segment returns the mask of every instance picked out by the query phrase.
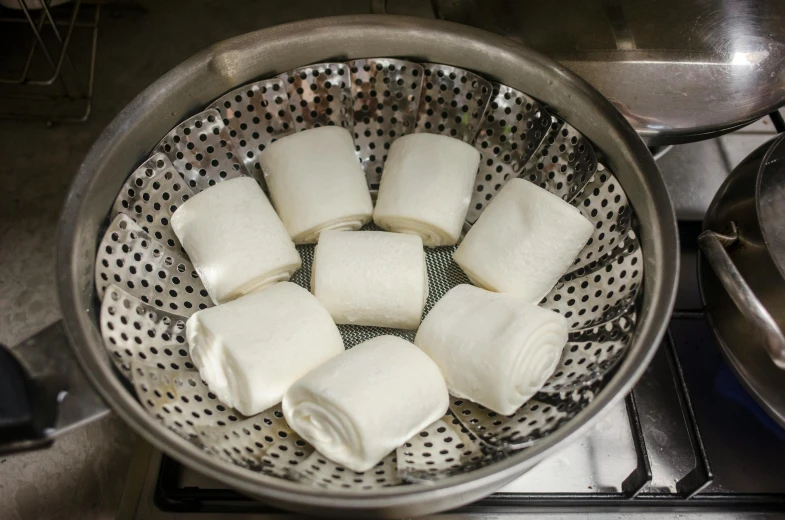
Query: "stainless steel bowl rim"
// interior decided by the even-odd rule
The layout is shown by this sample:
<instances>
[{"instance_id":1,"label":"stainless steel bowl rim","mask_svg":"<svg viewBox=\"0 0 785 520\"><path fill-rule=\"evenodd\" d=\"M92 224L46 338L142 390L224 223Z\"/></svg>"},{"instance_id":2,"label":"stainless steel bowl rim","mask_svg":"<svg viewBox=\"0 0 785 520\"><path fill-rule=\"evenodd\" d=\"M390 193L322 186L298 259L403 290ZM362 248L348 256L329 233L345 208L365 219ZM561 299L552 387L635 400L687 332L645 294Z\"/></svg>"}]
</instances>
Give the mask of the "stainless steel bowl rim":
<instances>
[{"instance_id":1,"label":"stainless steel bowl rim","mask_svg":"<svg viewBox=\"0 0 785 520\"><path fill-rule=\"evenodd\" d=\"M507 483L562 445L584 433L600 416L632 389L652 358L665 331L674 300L678 275L678 240L674 212L661 176L645 145L620 113L587 83L557 63L506 38L449 22L397 16L355 15L297 22L249 33L215 44L179 65L138 95L108 126L91 149L74 180L63 210L58 237L58 286L66 331L85 374L116 413L150 443L196 470L220 480L237 490L292 509L376 512L395 515L421 514L468 503ZM462 67L521 90L548 104L606 153L606 160L625 188L642 222L641 238L646 273L641 322L630 350L616 373L593 401L565 426L535 445L495 464L427 486L407 486L384 489L374 493L346 493L339 496L316 488L310 489L219 461L163 427L139 405L114 372L105 353L97 325L91 271L101 223L128 173L149 154L159 138L182 119L199 110L223 93L250 81L308 63L382 55L404 56Z\"/></svg>"}]
</instances>

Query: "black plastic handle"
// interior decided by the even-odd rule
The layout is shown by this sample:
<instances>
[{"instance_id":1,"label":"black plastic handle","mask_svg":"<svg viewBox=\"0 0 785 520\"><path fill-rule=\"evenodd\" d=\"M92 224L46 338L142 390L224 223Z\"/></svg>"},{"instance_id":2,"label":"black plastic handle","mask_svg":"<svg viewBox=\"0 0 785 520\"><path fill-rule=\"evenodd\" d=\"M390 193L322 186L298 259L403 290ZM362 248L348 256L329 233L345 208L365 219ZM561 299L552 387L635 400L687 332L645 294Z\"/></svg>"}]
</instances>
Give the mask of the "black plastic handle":
<instances>
[{"instance_id":1,"label":"black plastic handle","mask_svg":"<svg viewBox=\"0 0 785 520\"><path fill-rule=\"evenodd\" d=\"M46 405L40 390L10 348L0 344L0 452L25 450L43 447L52 442L45 434L47 429L53 427L55 418L52 408Z\"/></svg>"},{"instance_id":2,"label":"black plastic handle","mask_svg":"<svg viewBox=\"0 0 785 520\"><path fill-rule=\"evenodd\" d=\"M0 344L0 453L36 449L48 446L57 435L96 419L108 413L108 409L84 376L68 341L61 322L57 322L12 349Z\"/></svg>"}]
</instances>

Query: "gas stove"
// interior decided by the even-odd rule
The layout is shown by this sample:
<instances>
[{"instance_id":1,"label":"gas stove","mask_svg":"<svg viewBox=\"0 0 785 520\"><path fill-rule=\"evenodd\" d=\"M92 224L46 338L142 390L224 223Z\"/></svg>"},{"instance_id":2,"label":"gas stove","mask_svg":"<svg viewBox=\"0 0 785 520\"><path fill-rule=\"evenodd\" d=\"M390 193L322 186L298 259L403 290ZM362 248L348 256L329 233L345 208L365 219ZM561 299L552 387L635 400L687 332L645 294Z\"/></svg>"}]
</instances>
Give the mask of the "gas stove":
<instances>
[{"instance_id":1,"label":"gas stove","mask_svg":"<svg viewBox=\"0 0 785 520\"><path fill-rule=\"evenodd\" d=\"M575 70L614 102L652 149L671 193L679 221L682 266L678 297L668 331L650 367L630 395L608 412L591 432L491 496L466 507L435 517L455 519L517 518L527 514L553 518L627 516L669 518L704 515L723 518L780 517L785 510L785 434L748 395L723 360L712 331L703 314L697 282L697 238L706 209L723 180L744 156L785 126L779 111L735 132L707 139L744 125L780 104L776 88L767 86L780 71L779 50L764 55L712 45L732 35L742 44L748 34L779 41L785 9L761 9L726 3L706 13L710 23L693 23L695 7L669 0L664 5L639 3L623 7L617 2L571 2L557 18L565 31L556 31L546 22L553 13L526 16L533 4L522 6L505 1L433 0L423 13L404 0L373 0L371 8L378 12L436 17L480 27L533 46ZM299 517L255 501L193 471L140 441L136 447L118 519L218 518L259 519ZM650 24L655 17L667 17L667 23ZM724 74L733 81L716 81L717 74ZM667 50L670 41L683 51Z\"/></svg>"},{"instance_id":2,"label":"gas stove","mask_svg":"<svg viewBox=\"0 0 785 520\"><path fill-rule=\"evenodd\" d=\"M785 509L785 474L780 470L785 464L785 433L748 395L722 358L711 329L702 312L697 277L699 219L711 197L684 196L684 177L677 168L692 168L697 162L711 169L711 146L716 148L718 163L724 163L725 174L714 172L714 177L702 177L703 191L714 190L734 164L739 143L712 141L675 147L660 158L660 166L674 193L679 221L682 266L678 295L668 332L647 372L630 395L611 410L589 434L542 463L498 492L470 506L444 514L442 518L483 518L512 517L535 512L541 517L607 517L608 513L664 518L709 514L726 518L779 517ZM136 447L119 518L137 519L212 518L264 519L297 517L248 498L189 469L141 441ZM732 134L722 139L741 138L756 142L772 136L770 123L759 122L745 133Z\"/></svg>"}]
</instances>

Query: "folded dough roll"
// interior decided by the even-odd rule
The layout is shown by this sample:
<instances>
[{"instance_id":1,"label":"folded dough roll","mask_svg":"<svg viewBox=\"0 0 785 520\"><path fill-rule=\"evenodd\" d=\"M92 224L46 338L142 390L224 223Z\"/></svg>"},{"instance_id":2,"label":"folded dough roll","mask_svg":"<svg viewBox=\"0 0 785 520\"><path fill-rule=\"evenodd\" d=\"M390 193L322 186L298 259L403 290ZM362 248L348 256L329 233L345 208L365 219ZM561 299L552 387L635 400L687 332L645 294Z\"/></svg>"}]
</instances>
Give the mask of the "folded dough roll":
<instances>
[{"instance_id":1,"label":"folded dough roll","mask_svg":"<svg viewBox=\"0 0 785 520\"><path fill-rule=\"evenodd\" d=\"M417 333L415 343L436 362L444 376L451 394L471 400L503 415L511 415L539 390L555 370L568 337L567 321L559 314L505 294L495 293L469 285L459 285L450 290L427 315Z\"/></svg>"},{"instance_id":2,"label":"folded dough roll","mask_svg":"<svg viewBox=\"0 0 785 520\"><path fill-rule=\"evenodd\" d=\"M466 235L452 257L475 285L494 291L508 293L533 303L538 303L553 287L570 266L593 233L594 225L580 214L579 210L556 196L523 179L511 179L490 203Z\"/></svg>"},{"instance_id":3,"label":"folded dough roll","mask_svg":"<svg viewBox=\"0 0 785 520\"><path fill-rule=\"evenodd\" d=\"M419 325L428 292L428 278L422 241L418 236L377 231L346 232L342 231L328 231L323 233L315 250L311 279L312 292L326 308L337 324L370 325L415 330Z\"/></svg>"},{"instance_id":4,"label":"folded dough roll","mask_svg":"<svg viewBox=\"0 0 785 520\"><path fill-rule=\"evenodd\" d=\"M292 134L270 144L260 158L260 162L274 206L295 243L299 244L316 243L322 231L331 229L342 230L357 230L370 221L373 207L365 175L357 158L351 134L345 129L334 126L326 126Z\"/></svg>"},{"instance_id":5,"label":"folded dough roll","mask_svg":"<svg viewBox=\"0 0 785 520\"><path fill-rule=\"evenodd\" d=\"M219 183L195 195L180 206L172 216L171 221L172 228L189 256L213 302L220 304L279 281L288 280L301 265L301 259L282 223L256 181L249 177L241 177Z\"/></svg>"},{"instance_id":6,"label":"folded dough roll","mask_svg":"<svg viewBox=\"0 0 785 520\"><path fill-rule=\"evenodd\" d=\"M388 453L443 416L448 407L449 397L444 380L435 363L413 344L394 336L379 336L358 345L315 369L294 384L285 395L283 401L283 412L289 426L326 457L356 472L367 471L384 458Z\"/></svg>"},{"instance_id":7,"label":"folded dough roll","mask_svg":"<svg viewBox=\"0 0 785 520\"><path fill-rule=\"evenodd\" d=\"M417 133L401 137L392 143L384 168L374 214L374 222L382 228L392 231L421 235L424 245L432 247L456 244L459 238L470 202L480 158L479 152L472 146L456 139L436 134Z\"/></svg>"},{"instance_id":8,"label":"folded dough roll","mask_svg":"<svg viewBox=\"0 0 785 520\"><path fill-rule=\"evenodd\" d=\"M245 415L254 415L280 402L287 389L302 376L345 350L337 327L321 304L306 290L291 282L282 282L228 303L196 312L186 321L186 334L192 358L203 380L222 403L235 408Z\"/></svg>"}]
</instances>

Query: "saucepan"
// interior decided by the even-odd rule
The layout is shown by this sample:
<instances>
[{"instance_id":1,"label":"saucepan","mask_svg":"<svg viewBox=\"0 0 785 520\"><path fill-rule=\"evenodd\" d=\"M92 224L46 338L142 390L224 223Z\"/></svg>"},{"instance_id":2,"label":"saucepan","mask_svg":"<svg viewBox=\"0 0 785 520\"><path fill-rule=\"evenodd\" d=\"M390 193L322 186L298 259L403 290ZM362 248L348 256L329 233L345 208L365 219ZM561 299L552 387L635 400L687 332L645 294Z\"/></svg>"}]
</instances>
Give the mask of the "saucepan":
<instances>
[{"instance_id":1,"label":"saucepan","mask_svg":"<svg viewBox=\"0 0 785 520\"><path fill-rule=\"evenodd\" d=\"M785 136L780 136L762 145L740 163L720 188L711 205L704 221L704 230L699 239L702 255L699 277L702 297L709 319L719 341L722 353L748 390L780 425L785 426L785 302L785 164Z\"/></svg>"},{"instance_id":2,"label":"saucepan","mask_svg":"<svg viewBox=\"0 0 785 520\"><path fill-rule=\"evenodd\" d=\"M606 411L626 395L646 369L667 327L678 278L678 244L674 213L663 180L646 146L621 114L593 88L570 71L529 48L502 37L453 23L405 17L364 15L310 20L253 32L213 45L170 71L135 98L104 131L81 165L63 209L57 243L57 280L63 320L13 349L0 349L3 373L0 379L1 439L6 450L44 446L59 434L111 409L151 444L185 464L244 493L285 508L312 513L412 516L456 507L492 493L586 431ZM341 70L356 84L386 82L395 97L396 74L414 70L426 75L412 80L418 93L401 102L401 117L423 117L415 131L450 131L451 120L470 130L464 138L485 153L479 182L493 183L514 174L535 182L577 206L597 225L593 245L554 289L550 304L564 306L565 315L575 315L571 340L553 386L523 413L503 418L457 399L451 405L451 419L435 432L452 431L483 454L418 479L401 467L381 467L382 479L358 475L342 480L342 470L328 471L318 456L306 462L308 447L297 443L287 449L289 467L281 471L260 452L261 467L250 469L246 459L256 456L253 445L242 446L254 433L277 424L280 450L287 450L285 425L274 411L255 424L251 418L236 424L193 439L164 416L186 405L138 398L146 390L161 397L198 388L196 372L171 372L172 366L141 365L117 363L107 342L107 319L130 326L146 318L171 326L166 310L153 299L143 302L117 288L96 287L96 273L102 273L102 239L122 240L134 227L132 209L120 230L111 228L119 193L136 169L149 163L149 176L157 175L155 153L169 153L176 170L178 144L194 144L185 136L206 124L228 145L243 147L239 134L247 129L220 111L237 97L264 91L249 85L279 77L290 98L334 84L323 77ZM349 105L325 113L349 118L364 165L373 159L363 156L362 125L374 125L373 118L357 115L369 107L353 108ZM134 239L155 243L151 232L135 231ZM322 116L317 108L293 124ZM580 307L600 295L607 299L590 307ZM463 113L459 103L451 104L447 96L462 96ZM142 375L129 384L128 368ZM144 190L145 176L131 178ZM513 136L527 146L511 146ZM321 469L328 478L311 478ZM370 188L377 180L368 169ZM213 436L226 445L210 445ZM484 198L471 207L482 210ZM254 165L237 163L235 170Z\"/></svg>"}]
</instances>

